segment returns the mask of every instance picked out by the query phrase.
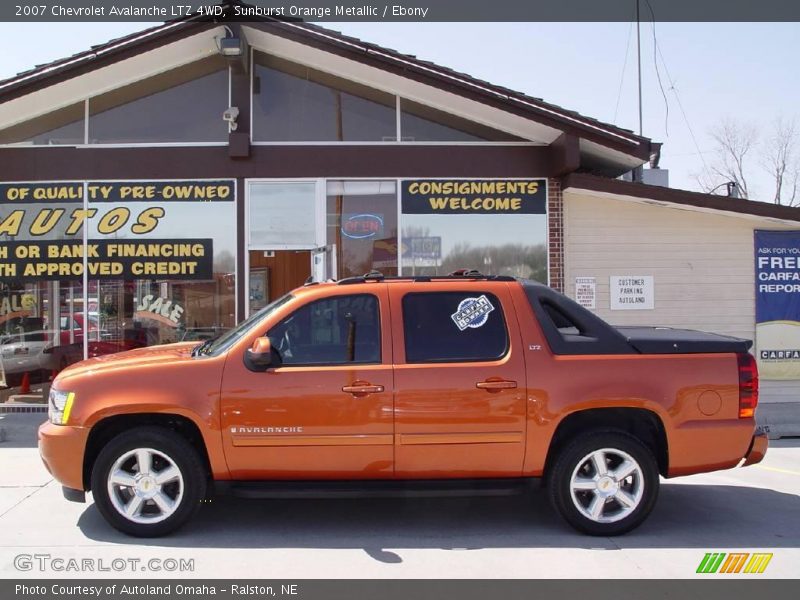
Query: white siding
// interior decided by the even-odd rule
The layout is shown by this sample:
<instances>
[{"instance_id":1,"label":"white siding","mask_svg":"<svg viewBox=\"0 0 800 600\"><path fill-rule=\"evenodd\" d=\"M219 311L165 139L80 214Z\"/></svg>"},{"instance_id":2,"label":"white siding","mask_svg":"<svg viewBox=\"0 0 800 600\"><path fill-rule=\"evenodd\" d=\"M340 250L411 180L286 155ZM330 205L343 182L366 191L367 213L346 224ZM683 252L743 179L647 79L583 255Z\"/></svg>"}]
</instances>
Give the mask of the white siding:
<instances>
[{"instance_id":1,"label":"white siding","mask_svg":"<svg viewBox=\"0 0 800 600\"><path fill-rule=\"evenodd\" d=\"M762 218L689 209L672 205L655 205L607 195L587 192L564 191L565 289L568 296L574 297L575 277L595 277L597 282L597 314L614 325L656 325L697 329L753 339L755 334L753 229L796 229L800 227ZM655 310L610 310L609 279L613 275L650 275L654 276ZM800 381L762 382L762 399L766 402L797 401L800 397Z\"/></svg>"}]
</instances>

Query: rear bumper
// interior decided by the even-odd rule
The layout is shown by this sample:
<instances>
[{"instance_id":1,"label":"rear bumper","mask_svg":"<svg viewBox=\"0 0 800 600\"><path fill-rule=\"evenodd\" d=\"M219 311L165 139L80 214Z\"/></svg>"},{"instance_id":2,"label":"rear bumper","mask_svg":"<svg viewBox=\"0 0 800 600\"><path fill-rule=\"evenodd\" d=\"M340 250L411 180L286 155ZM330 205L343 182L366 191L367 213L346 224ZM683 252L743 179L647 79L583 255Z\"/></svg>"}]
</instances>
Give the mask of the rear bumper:
<instances>
[{"instance_id":1,"label":"rear bumper","mask_svg":"<svg viewBox=\"0 0 800 600\"><path fill-rule=\"evenodd\" d=\"M760 430L757 430L752 439L748 451L745 456L745 461L741 466L747 466L761 462L765 455L768 448L768 437L766 433Z\"/></svg>"}]
</instances>

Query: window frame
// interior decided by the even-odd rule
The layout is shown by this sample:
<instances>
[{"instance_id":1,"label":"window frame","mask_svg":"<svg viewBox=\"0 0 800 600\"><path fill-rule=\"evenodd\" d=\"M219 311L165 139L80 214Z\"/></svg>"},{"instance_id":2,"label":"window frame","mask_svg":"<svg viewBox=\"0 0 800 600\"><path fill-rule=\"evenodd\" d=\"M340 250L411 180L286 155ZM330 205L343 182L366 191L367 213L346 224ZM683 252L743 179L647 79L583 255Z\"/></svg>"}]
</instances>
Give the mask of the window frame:
<instances>
[{"instance_id":1,"label":"window frame","mask_svg":"<svg viewBox=\"0 0 800 600\"><path fill-rule=\"evenodd\" d=\"M509 355L511 348L511 337L502 300L498 295L485 289L471 290L457 290L414 291L403 294L401 300L401 313L403 337L403 356L406 365L421 365L432 364L437 365L483 363L492 363L505 360ZM412 296L432 295L433 294L463 294L473 296L485 295L494 302L496 310L500 310L499 314L505 337L505 343L501 354L495 357L485 357L469 359L461 359L455 360L450 358L422 360L410 360L408 353L409 336L407 334L406 299Z\"/></svg>"},{"instance_id":2,"label":"window frame","mask_svg":"<svg viewBox=\"0 0 800 600\"><path fill-rule=\"evenodd\" d=\"M338 301L344 298L367 297L373 298L376 303L376 321L378 328L377 350L378 354L376 360L368 361L336 362L319 362L285 363L282 358L280 364L275 367L280 369L291 368L326 367L345 367L350 368L356 365L383 365L383 336L381 299L379 295L371 292L359 292L352 294L338 294L312 300L296 308L289 314L270 327L263 335L271 339L271 331L279 326L287 320L295 316L298 312L321 302L334 300Z\"/></svg>"}]
</instances>

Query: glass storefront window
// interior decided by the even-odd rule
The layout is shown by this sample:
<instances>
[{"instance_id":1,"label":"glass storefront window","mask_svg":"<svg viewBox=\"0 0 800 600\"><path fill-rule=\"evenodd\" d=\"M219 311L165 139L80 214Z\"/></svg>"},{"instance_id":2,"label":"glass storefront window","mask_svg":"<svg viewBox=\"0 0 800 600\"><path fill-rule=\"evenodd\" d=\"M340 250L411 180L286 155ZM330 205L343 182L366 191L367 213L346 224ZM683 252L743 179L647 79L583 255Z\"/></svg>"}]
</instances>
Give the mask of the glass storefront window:
<instances>
[{"instance_id":1,"label":"glass storefront window","mask_svg":"<svg viewBox=\"0 0 800 600\"><path fill-rule=\"evenodd\" d=\"M401 140L408 142L463 142L500 141L526 141L518 137L456 116L406 99L401 99Z\"/></svg>"},{"instance_id":2,"label":"glass storefront window","mask_svg":"<svg viewBox=\"0 0 800 600\"><path fill-rule=\"evenodd\" d=\"M338 278L362 275L375 269L386 275L397 275L397 198L395 181L327 181L327 243L335 255Z\"/></svg>"},{"instance_id":3,"label":"glass storefront window","mask_svg":"<svg viewBox=\"0 0 800 600\"><path fill-rule=\"evenodd\" d=\"M531 278L547 284L547 241L546 180L519 181L513 180L408 180L402 182L402 275L445 275L460 269L475 269L484 274Z\"/></svg>"},{"instance_id":4,"label":"glass storefront window","mask_svg":"<svg viewBox=\"0 0 800 600\"><path fill-rule=\"evenodd\" d=\"M92 357L150 345L211 338L235 325L236 187L234 180L0 183L0 384L19 394L33 392L39 395L56 372L87 356ZM88 287L83 287L84 254L88 265ZM88 226L88 247L83 244L83 226Z\"/></svg>"},{"instance_id":5,"label":"glass storefront window","mask_svg":"<svg viewBox=\"0 0 800 600\"><path fill-rule=\"evenodd\" d=\"M222 57L214 57L183 66L92 98L89 102L89 143L150 143L173 142L225 142L228 137L228 127L221 117L224 110L228 108L229 88L228 68Z\"/></svg>"},{"instance_id":6,"label":"glass storefront window","mask_svg":"<svg viewBox=\"0 0 800 600\"><path fill-rule=\"evenodd\" d=\"M76 145L84 143L85 130L85 108L84 103L80 102L7 128L0 132L0 144L33 145Z\"/></svg>"},{"instance_id":7,"label":"glass storefront window","mask_svg":"<svg viewBox=\"0 0 800 600\"><path fill-rule=\"evenodd\" d=\"M253 141L397 141L396 124L395 96L303 66L257 52L254 65L253 122Z\"/></svg>"},{"instance_id":8,"label":"glass storefront window","mask_svg":"<svg viewBox=\"0 0 800 600\"><path fill-rule=\"evenodd\" d=\"M251 182L249 188L249 216L250 248L295 248L302 249L315 247L322 244L317 235L317 203L315 182Z\"/></svg>"},{"instance_id":9,"label":"glass storefront window","mask_svg":"<svg viewBox=\"0 0 800 600\"><path fill-rule=\"evenodd\" d=\"M95 308L100 327L99 342L93 347L90 343L90 354L100 355L146 346L176 342L203 340L217 336L235 325L235 273L236 235L234 182L226 180L198 182L134 182L112 186L115 190L106 195L101 192L109 183L97 182L100 193L88 203L94 212L89 221L89 308Z\"/></svg>"}]
</instances>

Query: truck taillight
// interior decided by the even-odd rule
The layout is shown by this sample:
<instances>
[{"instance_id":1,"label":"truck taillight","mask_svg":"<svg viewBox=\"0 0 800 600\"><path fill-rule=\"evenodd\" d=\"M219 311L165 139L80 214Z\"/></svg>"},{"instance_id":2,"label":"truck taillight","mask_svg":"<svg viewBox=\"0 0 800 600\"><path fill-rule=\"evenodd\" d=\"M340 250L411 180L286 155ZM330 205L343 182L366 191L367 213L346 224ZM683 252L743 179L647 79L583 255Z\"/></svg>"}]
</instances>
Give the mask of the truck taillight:
<instances>
[{"instance_id":1,"label":"truck taillight","mask_svg":"<svg viewBox=\"0 0 800 600\"><path fill-rule=\"evenodd\" d=\"M739 418L753 418L758 402L758 371L755 358L750 353L738 353L737 357L739 384Z\"/></svg>"}]
</instances>

